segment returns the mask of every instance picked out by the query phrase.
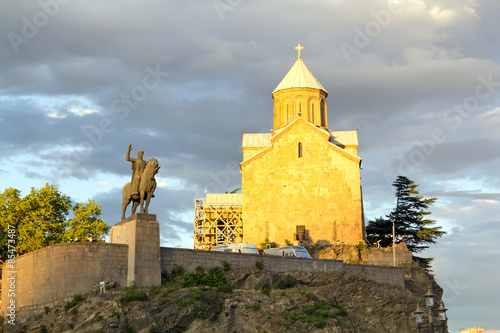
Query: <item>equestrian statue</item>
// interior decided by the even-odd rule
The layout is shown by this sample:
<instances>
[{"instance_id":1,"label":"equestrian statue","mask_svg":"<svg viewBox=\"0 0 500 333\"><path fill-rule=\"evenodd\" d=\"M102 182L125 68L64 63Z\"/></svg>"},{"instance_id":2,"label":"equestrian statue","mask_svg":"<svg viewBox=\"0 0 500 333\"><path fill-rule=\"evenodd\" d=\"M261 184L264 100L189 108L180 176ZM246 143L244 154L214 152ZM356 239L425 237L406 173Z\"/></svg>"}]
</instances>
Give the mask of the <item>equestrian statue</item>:
<instances>
[{"instance_id":1,"label":"equestrian statue","mask_svg":"<svg viewBox=\"0 0 500 333\"><path fill-rule=\"evenodd\" d=\"M132 215L135 214L137 206L140 204L140 213L148 214L148 208L150 201L154 196L153 194L156 188L156 181L154 177L160 168L158 161L153 158L146 162L143 158L144 151L138 151L138 158L130 158L130 151L132 150L132 146L130 143L126 156L126 160L132 163L132 177L131 182L127 183L123 188L122 195L123 193L122 210L122 220L125 220L125 212L131 201L132 203Z\"/></svg>"}]
</instances>

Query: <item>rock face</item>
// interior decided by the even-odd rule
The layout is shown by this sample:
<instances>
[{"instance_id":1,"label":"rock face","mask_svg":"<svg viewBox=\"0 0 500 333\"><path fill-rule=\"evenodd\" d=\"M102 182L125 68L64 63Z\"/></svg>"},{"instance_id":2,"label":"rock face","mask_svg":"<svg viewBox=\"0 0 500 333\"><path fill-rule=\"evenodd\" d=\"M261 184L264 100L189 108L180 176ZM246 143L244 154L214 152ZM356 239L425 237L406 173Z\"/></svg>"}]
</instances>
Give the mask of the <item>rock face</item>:
<instances>
[{"instance_id":1,"label":"rock face","mask_svg":"<svg viewBox=\"0 0 500 333\"><path fill-rule=\"evenodd\" d=\"M441 299L442 291L432 278L416 266L406 268L406 288L397 287L375 283L356 273L347 271L335 274L294 272L279 274L257 269L230 269L224 272L225 279L233 288L231 292L218 292L216 288L207 286L183 287L190 278L185 276L170 277L169 282L160 287L112 289L100 296L97 291L29 309L21 309L15 326L4 324L4 332L203 332L398 332L416 332L417 328L412 314L418 302L423 307L422 295L427 291L427 285L431 283L437 299ZM215 281L206 280L207 285Z\"/></svg>"}]
</instances>

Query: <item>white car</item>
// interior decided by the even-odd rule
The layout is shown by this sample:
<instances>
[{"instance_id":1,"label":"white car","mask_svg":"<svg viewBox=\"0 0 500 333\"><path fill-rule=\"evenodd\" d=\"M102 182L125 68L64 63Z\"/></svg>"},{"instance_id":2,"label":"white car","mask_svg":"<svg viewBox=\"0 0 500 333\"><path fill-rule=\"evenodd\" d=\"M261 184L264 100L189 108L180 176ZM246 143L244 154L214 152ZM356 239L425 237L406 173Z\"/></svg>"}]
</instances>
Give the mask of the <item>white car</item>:
<instances>
[{"instance_id":1,"label":"white car","mask_svg":"<svg viewBox=\"0 0 500 333\"><path fill-rule=\"evenodd\" d=\"M247 243L232 243L234 244L229 244L217 246L213 246L212 251L228 252L240 253L243 253L258 254L258 251L256 245Z\"/></svg>"},{"instance_id":2,"label":"white car","mask_svg":"<svg viewBox=\"0 0 500 333\"><path fill-rule=\"evenodd\" d=\"M285 256L295 257L308 258L312 258L308 252L304 247L298 246L288 246L284 247L272 248L264 250L264 254L270 255Z\"/></svg>"}]
</instances>

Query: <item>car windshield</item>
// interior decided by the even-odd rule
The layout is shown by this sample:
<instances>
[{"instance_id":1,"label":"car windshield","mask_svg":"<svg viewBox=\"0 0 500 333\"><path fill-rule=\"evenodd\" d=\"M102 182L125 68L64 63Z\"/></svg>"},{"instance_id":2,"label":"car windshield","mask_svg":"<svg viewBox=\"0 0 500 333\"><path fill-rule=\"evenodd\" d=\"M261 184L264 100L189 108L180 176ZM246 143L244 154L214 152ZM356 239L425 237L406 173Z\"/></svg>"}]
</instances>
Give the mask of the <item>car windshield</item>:
<instances>
[{"instance_id":1,"label":"car windshield","mask_svg":"<svg viewBox=\"0 0 500 333\"><path fill-rule=\"evenodd\" d=\"M307 251L302 251L296 250L296 253L298 257L307 258L311 258L311 257Z\"/></svg>"},{"instance_id":2,"label":"car windshield","mask_svg":"<svg viewBox=\"0 0 500 333\"><path fill-rule=\"evenodd\" d=\"M258 253L257 249L248 247L244 247L242 250L242 253L247 253L258 254Z\"/></svg>"}]
</instances>

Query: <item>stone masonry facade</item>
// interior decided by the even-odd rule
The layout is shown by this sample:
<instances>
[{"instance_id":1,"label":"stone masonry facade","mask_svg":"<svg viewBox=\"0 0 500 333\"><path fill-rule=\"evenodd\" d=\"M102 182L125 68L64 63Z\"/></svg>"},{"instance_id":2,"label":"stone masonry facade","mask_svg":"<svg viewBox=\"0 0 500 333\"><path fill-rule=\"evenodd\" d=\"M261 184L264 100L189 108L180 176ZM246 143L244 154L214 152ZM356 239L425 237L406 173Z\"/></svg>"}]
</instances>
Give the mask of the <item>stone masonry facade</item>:
<instances>
[{"instance_id":1,"label":"stone masonry facade","mask_svg":"<svg viewBox=\"0 0 500 333\"><path fill-rule=\"evenodd\" d=\"M243 242L260 245L266 239L284 244L286 240L293 242L299 226L304 226L308 242L326 241L331 244L341 240L346 244L355 245L364 240L364 234L359 170L360 158L329 142L331 136L300 117L271 139L271 146L241 163L242 177L243 215L244 226L243 231ZM301 146L300 156L297 148Z\"/></svg>"}]
</instances>

